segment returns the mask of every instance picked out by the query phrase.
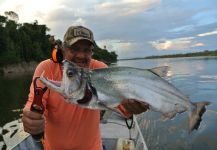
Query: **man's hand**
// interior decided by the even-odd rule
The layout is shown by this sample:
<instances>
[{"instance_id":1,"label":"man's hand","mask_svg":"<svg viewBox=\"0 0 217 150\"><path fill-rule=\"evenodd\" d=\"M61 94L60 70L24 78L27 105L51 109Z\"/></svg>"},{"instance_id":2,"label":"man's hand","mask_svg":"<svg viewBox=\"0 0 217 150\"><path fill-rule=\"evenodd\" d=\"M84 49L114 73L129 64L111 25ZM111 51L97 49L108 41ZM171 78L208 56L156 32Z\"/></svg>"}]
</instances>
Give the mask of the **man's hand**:
<instances>
[{"instance_id":1,"label":"man's hand","mask_svg":"<svg viewBox=\"0 0 217 150\"><path fill-rule=\"evenodd\" d=\"M123 101L121 102L123 103L121 103L128 112L128 113L135 114L139 114L148 110L149 108L149 104L148 104L144 102L140 102L136 100L132 99L127 99Z\"/></svg>"},{"instance_id":2,"label":"man's hand","mask_svg":"<svg viewBox=\"0 0 217 150\"><path fill-rule=\"evenodd\" d=\"M122 101L120 105L117 106L118 111L125 117L128 118L130 117L134 114L139 114L148 110L149 108L149 104L145 103L146 102L141 102L137 100L133 99L126 99Z\"/></svg>"},{"instance_id":3,"label":"man's hand","mask_svg":"<svg viewBox=\"0 0 217 150\"><path fill-rule=\"evenodd\" d=\"M23 110L22 123L23 121L24 131L29 133L33 135L35 135L43 132L44 130L44 126L45 120L43 114L40 114L32 111L31 112L29 108L24 108Z\"/></svg>"}]
</instances>

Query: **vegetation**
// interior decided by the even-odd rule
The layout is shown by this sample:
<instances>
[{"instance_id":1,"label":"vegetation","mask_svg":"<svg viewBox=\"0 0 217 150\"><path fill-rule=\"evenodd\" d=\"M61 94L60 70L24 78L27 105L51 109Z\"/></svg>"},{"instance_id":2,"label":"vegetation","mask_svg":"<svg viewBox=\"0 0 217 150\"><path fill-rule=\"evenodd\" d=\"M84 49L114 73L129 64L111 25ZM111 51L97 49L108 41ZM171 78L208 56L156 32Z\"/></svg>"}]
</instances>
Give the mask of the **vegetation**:
<instances>
[{"instance_id":1,"label":"vegetation","mask_svg":"<svg viewBox=\"0 0 217 150\"><path fill-rule=\"evenodd\" d=\"M207 56L217 56L217 50L211 51L206 50L202 52L187 53L185 54L179 54L169 55L155 56L150 56L144 58L146 59L161 58L169 58L184 57L192 57Z\"/></svg>"},{"instance_id":2,"label":"vegetation","mask_svg":"<svg viewBox=\"0 0 217 150\"><path fill-rule=\"evenodd\" d=\"M46 25L42 25L38 24L37 20L32 23L26 23L20 24L17 22L19 19L18 15L14 12L12 11L8 11L10 12L5 12L5 16L0 16L0 67L10 64L14 64L24 62L37 61L37 62L50 57L50 47L51 45L48 39L51 36L46 32L50 30L49 29ZM113 52L109 52L105 49L100 49L95 43L94 53L93 57L100 60L107 62L112 62L117 60L117 55Z\"/></svg>"},{"instance_id":3,"label":"vegetation","mask_svg":"<svg viewBox=\"0 0 217 150\"><path fill-rule=\"evenodd\" d=\"M9 17L1 16L0 17L0 36L1 34L0 41L0 66L3 66L7 64L12 64L22 62L39 61L46 58L50 56L49 51L46 51L49 47L48 35L45 33L49 30L46 25L39 25L37 21L36 21L32 23L17 24L18 16L16 13L12 12L6 12L5 15ZM13 19L15 20L10 20Z\"/></svg>"},{"instance_id":4,"label":"vegetation","mask_svg":"<svg viewBox=\"0 0 217 150\"><path fill-rule=\"evenodd\" d=\"M100 60L108 64L114 62L118 61L117 60L117 55L114 51L110 52L109 52L105 49L101 49L100 46L99 48L95 42L94 47L93 54L93 58L98 59L96 60Z\"/></svg>"}]
</instances>

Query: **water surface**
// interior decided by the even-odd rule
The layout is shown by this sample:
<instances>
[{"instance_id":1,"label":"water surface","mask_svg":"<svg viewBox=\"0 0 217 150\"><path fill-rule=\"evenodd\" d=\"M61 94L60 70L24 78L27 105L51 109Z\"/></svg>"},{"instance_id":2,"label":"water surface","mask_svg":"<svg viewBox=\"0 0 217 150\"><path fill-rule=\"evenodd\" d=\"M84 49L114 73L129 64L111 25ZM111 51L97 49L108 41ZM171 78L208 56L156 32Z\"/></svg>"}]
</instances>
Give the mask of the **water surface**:
<instances>
[{"instance_id":1,"label":"water surface","mask_svg":"<svg viewBox=\"0 0 217 150\"><path fill-rule=\"evenodd\" d=\"M193 101L209 101L213 103L207 107L207 112L203 115L203 120L198 131L194 131L192 134L188 134L188 118L187 113L179 114L175 119L166 121L164 122L159 119L160 117L158 113L149 112L143 113L140 117L140 125L145 139L150 150L171 150L175 149L204 150L216 150L217 148L217 102L217 58L212 58L196 57L194 58L187 58L153 59L146 59L134 60L120 61L115 65L122 66L129 66L141 68L150 68L165 65L170 66L170 70L169 75L166 79L178 88ZM0 127L1 127L8 122L20 118L21 110L23 107L27 98L32 76L30 75L21 76L5 77L0 77Z\"/></svg>"},{"instance_id":2,"label":"water surface","mask_svg":"<svg viewBox=\"0 0 217 150\"><path fill-rule=\"evenodd\" d=\"M159 113L149 112L140 115L140 124L142 128L143 134L149 149L158 150L178 149L201 150L216 150L217 148L217 108L217 59L212 57L208 58L200 57L196 57L194 58L181 58L159 59L153 59L147 60L145 59L137 60L119 61L117 65L120 66L129 66L141 68L148 68L165 65L170 66L170 76L165 79L167 80L181 90L184 94L188 96L192 102L201 101L209 101L212 103L207 108L206 112L203 116L203 121L202 121L199 129L195 131L190 134L188 132L188 113L178 114L174 119L166 121L161 121Z\"/></svg>"}]
</instances>

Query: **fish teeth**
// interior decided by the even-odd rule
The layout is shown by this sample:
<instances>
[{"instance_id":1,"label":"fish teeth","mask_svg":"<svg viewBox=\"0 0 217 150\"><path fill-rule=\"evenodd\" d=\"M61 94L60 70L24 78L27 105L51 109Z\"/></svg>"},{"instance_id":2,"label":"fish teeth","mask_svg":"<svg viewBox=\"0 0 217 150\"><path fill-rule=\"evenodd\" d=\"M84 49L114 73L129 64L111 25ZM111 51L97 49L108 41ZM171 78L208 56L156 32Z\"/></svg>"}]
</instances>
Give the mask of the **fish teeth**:
<instances>
[{"instance_id":1,"label":"fish teeth","mask_svg":"<svg viewBox=\"0 0 217 150\"><path fill-rule=\"evenodd\" d=\"M40 76L40 78L44 78L44 75L45 71L44 69Z\"/></svg>"}]
</instances>

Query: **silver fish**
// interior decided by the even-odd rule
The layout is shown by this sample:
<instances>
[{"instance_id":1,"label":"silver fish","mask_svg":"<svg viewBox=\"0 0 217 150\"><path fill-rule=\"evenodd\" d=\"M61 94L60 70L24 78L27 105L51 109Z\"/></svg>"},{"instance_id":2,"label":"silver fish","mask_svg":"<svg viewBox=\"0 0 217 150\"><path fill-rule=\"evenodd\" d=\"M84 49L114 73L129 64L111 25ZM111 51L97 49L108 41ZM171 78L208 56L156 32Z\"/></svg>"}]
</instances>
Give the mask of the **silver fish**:
<instances>
[{"instance_id":1,"label":"silver fish","mask_svg":"<svg viewBox=\"0 0 217 150\"><path fill-rule=\"evenodd\" d=\"M91 70L83 68L80 68L75 64L67 60L63 60L63 76L62 81L53 81L45 78L43 74L41 75L40 79L47 87L60 93L65 97L67 102L78 104L83 107L94 109L101 109L108 110L108 109L116 111L116 106L120 104L123 100L128 99L134 99L143 102L148 103L150 107L150 110L161 113L164 120L169 119L175 117L177 113L181 113L187 111L189 116L189 133L193 130L198 128L202 119L201 118L206 109L205 110L205 106L211 104L208 102L191 102L188 97L183 94L183 93L170 83L161 77L167 74L168 67L159 67L151 69L143 69L128 67L114 67Z\"/></svg>"}]
</instances>

